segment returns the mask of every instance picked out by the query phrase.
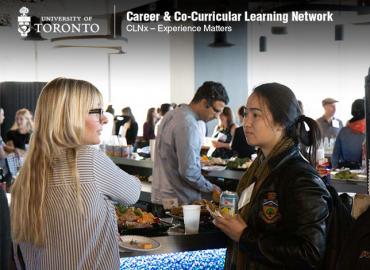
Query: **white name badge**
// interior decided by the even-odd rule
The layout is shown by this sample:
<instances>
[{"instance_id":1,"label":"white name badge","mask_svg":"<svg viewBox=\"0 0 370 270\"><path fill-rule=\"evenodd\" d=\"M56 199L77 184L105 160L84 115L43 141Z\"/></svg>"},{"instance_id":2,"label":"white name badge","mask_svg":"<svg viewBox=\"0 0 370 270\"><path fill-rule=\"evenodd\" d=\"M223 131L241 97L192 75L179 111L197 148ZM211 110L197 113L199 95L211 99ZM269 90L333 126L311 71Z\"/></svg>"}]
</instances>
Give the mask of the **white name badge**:
<instances>
[{"instance_id":1,"label":"white name badge","mask_svg":"<svg viewBox=\"0 0 370 270\"><path fill-rule=\"evenodd\" d=\"M240 197L238 204L238 208L239 210L244 207L244 206L250 202L251 197L255 184L256 183L252 183L251 185L246 188L245 188Z\"/></svg>"},{"instance_id":2,"label":"white name badge","mask_svg":"<svg viewBox=\"0 0 370 270\"><path fill-rule=\"evenodd\" d=\"M333 121L332 119L332 126L335 128L340 128L339 123L339 121L334 119Z\"/></svg>"}]
</instances>

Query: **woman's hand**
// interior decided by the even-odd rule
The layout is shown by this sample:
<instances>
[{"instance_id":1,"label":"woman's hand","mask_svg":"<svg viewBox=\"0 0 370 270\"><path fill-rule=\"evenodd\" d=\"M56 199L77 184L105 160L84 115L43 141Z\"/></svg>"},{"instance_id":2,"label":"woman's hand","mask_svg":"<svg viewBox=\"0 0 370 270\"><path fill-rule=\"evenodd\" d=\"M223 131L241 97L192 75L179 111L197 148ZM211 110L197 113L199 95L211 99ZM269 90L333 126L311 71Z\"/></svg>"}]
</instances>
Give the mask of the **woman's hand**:
<instances>
[{"instance_id":1,"label":"woman's hand","mask_svg":"<svg viewBox=\"0 0 370 270\"><path fill-rule=\"evenodd\" d=\"M13 141L9 140L11 141L6 141L8 142L4 145L3 146L4 150L8 153L11 153L15 151L15 147L14 146Z\"/></svg>"},{"instance_id":2,"label":"woman's hand","mask_svg":"<svg viewBox=\"0 0 370 270\"><path fill-rule=\"evenodd\" d=\"M244 220L238 215L236 215L233 217L227 214L222 216L224 217L216 217L213 222L214 224L233 240L237 242L239 241L242 233L247 226Z\"/></svg>"},{"instance_id":3,"label":"woman's hand","mask_svg":"<svg viewBox=\"0 0 370 270\"><path fill-rule=\"evenodd\" d=\"M220 148L220 142L216 140L214 140L211 142L213 147L218 148Z\"/></svg>"},{"instance_id":4,"label":"woman's hand","mask_svg":"<svg viewBox=\"0 0 370 270\"><path fill-rule=\"evenodd\" d=\"M15 153L18 157L23 157L25 155L26 151L22 149L17 148L16 147L14 151Z\"/></svg>"},{"instance_id":5,"label":"woman's hand","mask_svg":"<svg viewBox=\"0 0 370 270\"><path fill-rule=\"evenodd\" d=\"M212 200L217 203L219 203L220 199L220 196L222 191L217 185L213 185L212 196Z\"/></svg>"}]
</instances>

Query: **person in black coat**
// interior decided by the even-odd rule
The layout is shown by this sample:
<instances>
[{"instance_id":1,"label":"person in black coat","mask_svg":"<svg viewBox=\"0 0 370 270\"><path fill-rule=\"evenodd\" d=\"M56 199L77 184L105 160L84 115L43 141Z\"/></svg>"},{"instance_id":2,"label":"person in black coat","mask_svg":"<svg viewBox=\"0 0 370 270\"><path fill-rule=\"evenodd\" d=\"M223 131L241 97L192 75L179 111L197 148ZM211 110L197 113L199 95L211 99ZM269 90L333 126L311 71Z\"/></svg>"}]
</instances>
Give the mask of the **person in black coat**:
<instances>
[{"instance_id":1,"label":"person in black coat","mask_svg":"<svg viewBox=\"0 0 370 270\"><path fill-rule=\"evenodd\" d=\"M248 144L245 136L243 126L241 125L240 127L236 128L231 147L234 154L235 155L236 155L240 158L251 158L251 155L256 153L255 147ZM240 123L243 123L243 120L246 106L241 106L238 110L238 114L240 121Z\"/></svg>"},{"instance_id":2,"label":"person in black coat","mask_svg":"<svg viewBox=\"0 0 370 270\"><path fill-rule=\"evenodd\" d=\"M320 139L320 130L315 120L302 115L295 94L287 87L277 83L259 85L248 98L243 125L247 141L252 145L259 147L257 157L239 182L236 190L239 198L235 216L227 215L228 211L221 210L225 215L215 217L214 224L218 227L234 241L234 248L233 259L226 264L226 268L236 266L238 270L251 269L265 270L269 269L319 269L323 265L326 250L327 228L330 207L332 202L331 197L315 168L316 148ZM299 144L303 144L311 148L309 159L310 163L302 157L299 151ZM307 124L310 130L304 129Z\"/></svg>"},{"instance_id":3,"label":"person in black coat","mask_svg":"<svg viewBox=\"0 0 370 270\"><path fill-rule=\"evenodd\" d=\"M6 195L2 188L0 188L0 269L8 269L11 243L10 232L10 222L9 209L7 200Z\"/></svg>"},{"instance_id":4,"label":"person in black coat","mask_svg":"<svg viewBox=\"0 0 370 270\"><path fill-rule=\"evenodd\" d=\"M255 147L248 144L245 136L243 126L241 125L240 127L236 128L231 147L234 154L235 155L236 155L240 158L251 158L251 155L256 153L256 151ZM243 123L243 120L246 106L241 106L238 110L238 114L240 121L240 123Z\"/></svg>"},{"instance_id":5,"label":"person in black coat","mask_svg":"<svg viewBox=\"0 0 370 270\"><path fill-rule=\"evenodd\" d=\"M126 107L122 109L122 113L121 120L116 122L116 134L125 136L127 143L127 145L131 145L135 146L135 144L138 132L138 125L132 112L130 107Z\"/></svg>"}]
</instances>

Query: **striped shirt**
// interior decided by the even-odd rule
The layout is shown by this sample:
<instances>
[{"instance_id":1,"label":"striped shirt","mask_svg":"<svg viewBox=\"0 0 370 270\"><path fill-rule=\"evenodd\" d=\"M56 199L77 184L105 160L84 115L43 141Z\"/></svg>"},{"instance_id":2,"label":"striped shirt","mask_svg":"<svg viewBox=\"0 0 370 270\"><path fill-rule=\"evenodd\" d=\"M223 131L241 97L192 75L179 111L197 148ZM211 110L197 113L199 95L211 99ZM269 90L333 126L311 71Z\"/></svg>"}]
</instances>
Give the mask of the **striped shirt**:
<instances>
[{"instance_id":1,"label":"striped shirt","mask_svg":"<svg viewBox=\"0 0 370 270\"><path fill-rule=\"evenodd\" d=\"M48 183L45 201L45 246L37 247L28 243L21 243L20 246L24 260L27 269L106 269L119 269L119 257L118 234L115 211L111 200L126 205L134 204L139 198L141 187L140 180L126 173L120 169L104 154L90 146L84 146L79 152L77 160L77 166L80 177L83 213L80 213L77 202L75 189L70 171L68 167L66 158L59 161L55 165Z\"/></svg>"}]
</instances>

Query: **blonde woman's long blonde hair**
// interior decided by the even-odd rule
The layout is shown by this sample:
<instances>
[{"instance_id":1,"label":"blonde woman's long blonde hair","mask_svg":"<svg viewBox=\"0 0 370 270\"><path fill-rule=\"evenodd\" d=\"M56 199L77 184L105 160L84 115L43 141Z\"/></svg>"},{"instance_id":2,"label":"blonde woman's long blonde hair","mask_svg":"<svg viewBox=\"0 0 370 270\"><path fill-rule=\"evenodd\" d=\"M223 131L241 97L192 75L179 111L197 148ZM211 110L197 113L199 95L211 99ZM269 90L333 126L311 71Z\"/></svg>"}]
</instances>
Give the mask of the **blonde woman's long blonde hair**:
<instances>
[{"instance_id":1,"label":"blonde woman's long blonde hair","mask_svg":"<svg viewBox=\"0 0 370 270\"><path fill-rule=\"evenodd\" d=\"M26 108L22 108L17 111L15 117L15 121L12 126L11 129L12 130L17 130L19 127L17 123L16 118L19 116L23 116L26 120L26 124L27 132L32 132L34 124L33 123L32 116L31 112L27 109Z\"/></svg>"},{"instance_id":2,"label":"blonde woman's long blonde hair","mask_svg":"<svg viewBox=\"0 0 370 270\"><path fill-rule=\"evenodd\" d=\"M47 84L43 89L38 100L35 113L35 122L34 131L31 137L29 150L22 168L12 188L11 212L12 234L14 243L25 242L41 246L45 243L45 226L44 222L45 212L45 199L48 186L48 181L53 172L53 165L63 153L69 164L71 170L75 188L78 207L82 210L79 176L77 170L77 156L79 147L83 145L83 139L85 123L85 119L91 109L98 104L102 104L102 97L99 91L90 83L85 81L63 78L56 78Z\"/></svg>"}]
</instances>

